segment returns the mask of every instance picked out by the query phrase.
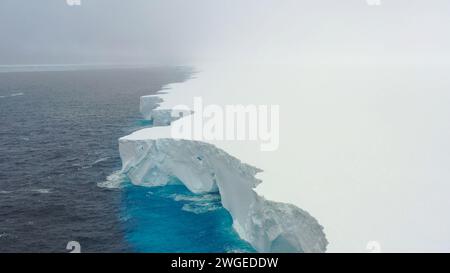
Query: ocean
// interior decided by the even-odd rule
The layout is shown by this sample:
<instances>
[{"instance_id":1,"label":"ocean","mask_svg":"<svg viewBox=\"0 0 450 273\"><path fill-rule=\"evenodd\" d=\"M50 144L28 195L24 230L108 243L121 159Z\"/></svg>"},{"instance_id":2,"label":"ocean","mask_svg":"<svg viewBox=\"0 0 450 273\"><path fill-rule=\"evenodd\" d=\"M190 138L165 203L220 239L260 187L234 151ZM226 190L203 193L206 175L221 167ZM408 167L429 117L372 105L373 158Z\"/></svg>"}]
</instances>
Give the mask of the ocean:
<instances>
[{"instance_id":1,"label":"ocean","mask_svg":"<svg viewBox=\"0 0 450 273\"><path fill-rule=\"evenodd\" d=\"M232 221L227 211L221 206L219 194L193 195L183 186L177 185L158 188L133 187L126 177L121 177L121 186L117 188L99 187L107 177L121 169L121 163L118 151L118 138L151 124L139 115L139 96L155 93L167 84L186 80L190 75L190 69L179 67L136 68L92 69L57 71L9 72L0 74L0 252L69 252L66 248L69 241L79 242L82 252L243 252L254 251L248 244L240 239L231 227Z\"/></svg>"}]
</instances>

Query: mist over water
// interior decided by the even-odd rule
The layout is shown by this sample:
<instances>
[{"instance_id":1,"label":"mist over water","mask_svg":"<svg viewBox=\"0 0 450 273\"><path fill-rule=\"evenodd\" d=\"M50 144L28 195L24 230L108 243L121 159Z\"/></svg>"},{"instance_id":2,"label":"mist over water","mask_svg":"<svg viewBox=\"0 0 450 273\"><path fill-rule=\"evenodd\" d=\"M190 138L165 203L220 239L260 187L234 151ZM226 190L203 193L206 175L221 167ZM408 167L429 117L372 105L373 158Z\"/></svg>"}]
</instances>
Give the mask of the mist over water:
<instances>
[{"instance_id":1,"label":"mist over water","mask_svg":"<svg viewBox=\"0 0 450 273\"><path fill-rule=\"evenodd\" d=\"M280 140L281 152L258 166L268 171L272 166L283 167L283 173L266 171L262 176L273 177L274 183L263 183L257 190L273 199L290 202L308 210L324 224L332 251L364 251L367 241L379 240L387 251L417 250L438 251L448 250L448 182L449 90L450 39L448 34L450 2L445 0L380 0L381 5L372 5L366 0L337 1L333 0L226 0L157 0L153 1L85 0L80 7L68 7L64 1L3 0L0 4L0 64L145 64L150 63L201 64L207 75L195 89L211 93L211 103L224 103L233 92L253 104L259 102L280 103L283 136ZM162 250L156 246L139 245L145 229L130 233L109 226L120 227L116 216L123 213L121 205L130 203L117 191L97 188L96 184L121 167L117 151L117 138L149 124L141 120L137 112L139 96L149 94L165 83L183 78L159 75L154 77L130 70L119 77L105 72L65 73L0 74L0 137L2 142L0 164L1 202L0 249L22 251L44 249L59 251L68 240L80 239L87 250L113 251L131 247L123 241L104 247L114 237L128 238L138 250ZM124 190L148 207L144 212L137 207L136 219L152 210L146 195L136 187ZM199 210L177 203L183 213ZM96 222L103 208L106 212L101 226ZM43 228L50 235L48 240L42 239ZM224 76L223 63L227 64L229 76ZM248 162L257 157L248 151ZM211 63L219 64L217 70L211 70ZM212 216L220 224L225 218ZM96 199L85 200L88 193Z\"/></svg>"},{"instance_id":2,"label":"mist over water","mask_svg":"<svg viewBox=\"0 0 450 273\"><path fill-rule=\"evenodd\" d=\"M0 25L2 29L2 42L0 46L0 64L75 64L110 63L135 64L140 63L187 64L209 62L297 63L328 64L390 63L388 64L427 62L449 63L450 38L445 33L446 26L450 25L450 2L443 0L422 1L418 0L380 0L381 5L370 5L371 1L363 0L336 1L332 0L245 0L189 0L137 0L133 1L109 0L84 0L80 6L68 6L65 0L28 1L24 0L3 0L0 4Z\"/></svg>"}]
</instances>

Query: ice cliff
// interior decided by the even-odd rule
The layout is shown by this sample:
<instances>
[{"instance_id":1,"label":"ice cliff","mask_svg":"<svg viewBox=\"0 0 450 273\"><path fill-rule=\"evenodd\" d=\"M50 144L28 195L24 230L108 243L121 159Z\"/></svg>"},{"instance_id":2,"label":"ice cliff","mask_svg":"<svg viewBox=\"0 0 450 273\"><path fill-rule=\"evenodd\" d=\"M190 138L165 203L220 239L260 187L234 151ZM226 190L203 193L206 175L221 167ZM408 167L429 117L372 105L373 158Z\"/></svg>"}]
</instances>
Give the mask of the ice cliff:
<instances>
[{"instance_id":1,"label":"ice cliff","mask_svg":"<svg viewBox=\"0 0 450 273\"><path fill-rule=\"evenodd\" d=\"M160 105L163 101L162 98L157 95L149 95L145 96L141 96L140 101L140 111L144 119L152 121L154 126L165 126L170 125L171 122L185 115L192 114L188 112L179 111L179 116L175 116L171 109L159 109Z\"/></svg>"},{"instance_id":2,"label":"ice cliff","mask_svg":"<svg viewBox=\"0 0 450 273\"><path fill-rule=\"evenodd\" d=\"M197 141L181 140L167 138L157 139L143 138L139 136L151 134L152 127L122 138L119 142L120 152L123 164L122 172L127 174L134 184L148 186L162 186L168 184L176 178L180 181L191 191L195 193L220 192L222 205L229 211L233 219L233 226L243 240L247 240L258 252L324 252L327 244L322 228L315 219L306 212L293 205L269 201L260 196L253 190L261 181L255 178L255 174L262 171L252 166L248 165L210 144Z\"/></svg>"},{"instance_id":3,"label":"ice cliff","mask_svg":"<svg viewBox=\"0 0 450 273\"><path fill-rule=\"evenodd\" d=\"M133 184L145 186L163 186L176 181L181 181L192 193L220 192L222 206L229 211L233 220L233 227L242 239L248 242L259 252L325 252L328 243L322 227L310 214L294 205L270 201L259 195L254 190L262 181L254 176L262 170L242 162L225 151L210 143L187 139L173 139L168 132L168 126L142 129L120 139L119 144L120 155L122 160L122 173L127 175ZM140 109L145 118L153 121L154 125L168 125L174 120L169 111L159 108L162 100L159 96L142 96L140 103Z\"/></svg>"}]
</instances>

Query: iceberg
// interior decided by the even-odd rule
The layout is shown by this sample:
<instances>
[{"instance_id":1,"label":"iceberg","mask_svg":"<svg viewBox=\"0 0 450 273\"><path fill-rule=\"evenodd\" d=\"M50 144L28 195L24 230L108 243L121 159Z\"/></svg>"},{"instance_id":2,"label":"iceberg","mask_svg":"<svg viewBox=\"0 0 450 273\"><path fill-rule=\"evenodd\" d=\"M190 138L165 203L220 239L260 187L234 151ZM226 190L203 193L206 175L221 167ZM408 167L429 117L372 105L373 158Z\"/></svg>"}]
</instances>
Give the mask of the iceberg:
<instances>
[{"instance_id":1,"label":"iceberg","mask_svg":"<svg viewBox=\"0 0 450 273\"><path fill-rule=\"evenodd\" d=\"M140 113L142 114L143 118L147 120L152 121L153 126L168 126L172 122L183 116L191 114L191 112L182 111L178 111L178 116L174 116L172 109L159 109L160 105L163 101L163 99L157 95L148 95L144 96L141 96L140 101Z\"/></svg>"},{"instance_id":2,"label":"iceberg","mask_svg":"<svg viewBox=\"0 0 450 273\"><path fill-rule=\"evenodd\" d=\"M133 184L147 186L161 186L169 184L176 178L180 181L193 193L201 193L220 192L222 206L228 210L233 219L233 227L243 240L249 242L258 252L325 252L327 244L323 229L315 219L305 211L293 205L269 201L256 193L254 189L261 181L254 176L261 170L243 162L211 144L198 141L167 138L152 138L153 132L156 128L148 128L136 132L124 137L119 140L119 149L123 164L122 173L126 173Z\"/></svg>"},{"instance_id":3,"label":"iceberg","mask_svg":"<svg viewBox=\"0 0 450 273\"><path fill-rule=\"evenodd\" d=\"M246 153L244 147L254 147L243 142L211 141L189 138L174 138L171 130L173 126L186 123L189 118L198 114L193 111L179 111L177 107L183 103L188 104L196 94L208 99L208 89L197 85L203 82L192 78L186 82L169 85L173 92L168 92L140 97L140 110L145 119L153 121L153 127L139 130L119 139L119 149L122 162L121 174L127 175L133 184L148 187L168 185L177 181L181 182L193 193L199 194L219 192L222 206L229 212L233 220L233 228L241 238L249 243L259 252L325 252L328 244L323 228L314 217L304 210L292 204L270 201L257 192L256 188L263 180L258 176L266 171L258 168L258 164L246 164L241 157L249 159L248 154L258 157L260 150Z\"/></svg>"},{"instance_id":4,"label":"iceberg","mask_svg":"<svg viewBox=\"0 0 450 273\"><path fill-rule=\"evenodd\" d=\"M141 96L140 99L140 113L142 114L143 118L148 120L152 120L153 116L153 110L159 106L161 102L163 102L162 98L156 95L147 95L145 96Z\"/></svg>"},{"instance_id":5,"label":"iceberg","mask_svg":"<svg viewBox=\"0 0 450 273\"><path fill-rule=\"evenodd\" d=\"M441 32L446 12L435 12L436 20L426 20L423 8L433 11L431 7L417 4L399 17L398 12L385 5L382 22L374 9L355 5L333 5L329 11L298 1L287 1L286 5L279 5L268 21L266 10L274 11L272 4L257 5L261 12L254 12L250 21L248 12L242 12L242 21L234 21L239 16L230 17L234 22L223 36L206 37L215 42L199 50L192 59L203 64L196 64L197 77L183 83L170 85L170 91L150 99L147 117L156 125L170 123L163 110L190 103L193 97L202 97L205 105L280 105L280 143L278 151L261 153L255 143L208 141L204 147L213 153L223 151L220 165L232 157L264 171L253 174L256 170L242 163L227 169L237 172L228 174L240 177L242 194L227 196L227 177L214 181L201 165L213 165L217 176L218 164L197 159L197 142L168 140L171 136L167 125L142 131L121 140L122 155L129 149L124 168L133 178L135 183L170 183L170 177L182 174L186 183L194 190L222 191L223 201L235 220L235 228L243 238L252 242L260 250L289 249L293 244L297 251L313 251L305 243L300 247L294 243L307 238L307 230L293 223L289 234L284 224L298 217L284 217L283 221L264 210L288 210L290 206L274 205L258 196L292 204L309 212L323 225L329 243L327 252L367 252L380 245L382 252L447 252L450 239L449 200L450 186L450 145L448 140L450 135L450 91L448 39ZM152 169L149 157L158 156L164 171ZM168 161L180 160L187 170L173 169ZM263 234L257 234L254 216L260 218ZM164 155L174 153L181 143L187 144L176 157ZM156 149L163 142L170 142L173 148ZM271 228L276 228L284 235L277 239ZM148 149L147 153L136 151L139 144ZM411 44L418 39L427 40L425 44ZM255 188L250 185L256 182L255 178L262 182ZM241 212L249 213L247 218L241 218ZM305 237L296 237L303 229ZM236 212L233 206L242 207ZM183 118L171 123L182 122Z\"/></svg>"}]
</instances>

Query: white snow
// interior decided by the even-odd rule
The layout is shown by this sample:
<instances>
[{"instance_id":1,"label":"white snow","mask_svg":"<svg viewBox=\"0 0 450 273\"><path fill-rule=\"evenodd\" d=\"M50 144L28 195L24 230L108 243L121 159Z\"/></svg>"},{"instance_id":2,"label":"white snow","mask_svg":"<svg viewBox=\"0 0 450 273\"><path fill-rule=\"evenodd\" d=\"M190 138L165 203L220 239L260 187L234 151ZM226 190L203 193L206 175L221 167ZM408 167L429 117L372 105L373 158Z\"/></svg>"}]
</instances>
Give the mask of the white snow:
<instances>
[{"instance_id":1,"label":"white snow","mask_svg":"<svg viewBox=\"0 0 450 273\"><path fill-rule=\"evenodd\" d=\"M299 227L312 221L311 217L286 217L285 212L274 218L276 209L258 195L292 204L307 210L320 222L330 243L327 250L332 252L367 251L366 246L374 241L380 244L382 251L443 251L450 240L448 232L450 225L446 215L450 207L448 179L450 175L448 165L450 161L449 128L450 83L444 66L434 65L367 64L349 65L244 65L223 64L202 66L195 78L184 83L171 85L169 93L160 95L163 100L158 109L168 109L179 104L192 104L194 96L201 96L205 104L280 104L280 148L272 152L261 152L258 141L208 141L212 146L202 143L171 140L170 127L155 127L141 130L121 139L120 146L124 167L136 183L166 184L170 174L179 177L194 192L214 191L216 185L222 192L224 205L236 221L235 229L259 250L269 250L268 243L275 235L255 234L256 221L247 214L257 213L259 219L274 219L270 227L285 227L283 220L300 221L292 226L298 232L295 243L314 237L315 243L302 248L306 251L323 250L322 236L311 236L320 230L315 223L309 232ZM207 169L213 169L223 182L215 183ZM196 160L200 146L202 155L206 160ZM150 172L155 165L161 166L163 171ZM250 204L264 203L256 210ZM251 165L263 170L253 177L256 171ZM242 165L230 155L250 165ZM255 189L250 188L258 183L258 179L263 182ZM184 122L184 117L171 124ZM267 226L262 231L267 232L272 229Z\"/></svg>"},{"instance_id":2,"label":"white snow","mask_svg":"<svg viewBox=\"0 0 450 273\"><path fill-rule=\"evenodd\" d=\"M262 104L280 106L280 129L279 150L261 153L258 141L208 141L208 143L241 161L263 170L255 176L263 182L253 190L269 199L290 203L308 211L323 225L329 244L327 252L363 252L373 249L374 244L382 252L448 252L450 243L450 197L450 106L450 57L448 33L450 3L446 1L430 4L423 1L385 1L379 6L368 5L363 1L327 1L326 6L320 1L270 1L258 1L258 5L227 4L208 13L215 20L193 20L212 29L191 28L204 30L199 37L205 37L197 51L192 52L193 61L209 63L196 67L196 78L180 84L173 84L170 91L159 96L164 100L155 110L171 109L178 104L192 105L194 96L201 96L205 105ZM158 127L137 132L126 138L138 140L170 138L170 127ZM155 175L161 183L165 181L164 175ZM213 185L206 175L201 180ZM187 121L183 118L174 122L175 125ZM222 16L228 12L234 16Z\"/></svg>"}]
</instances>

